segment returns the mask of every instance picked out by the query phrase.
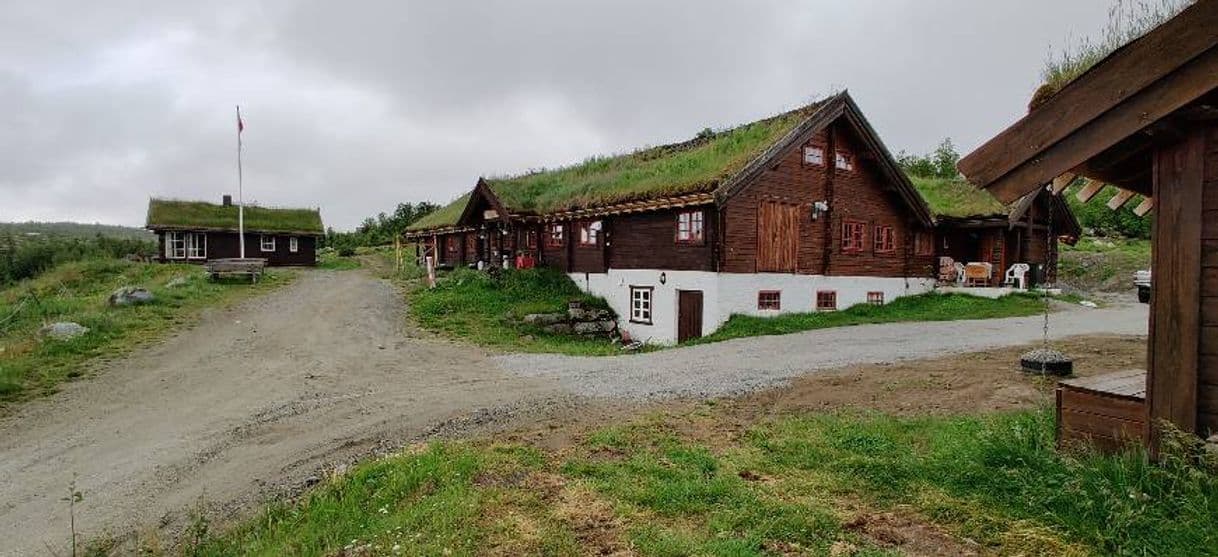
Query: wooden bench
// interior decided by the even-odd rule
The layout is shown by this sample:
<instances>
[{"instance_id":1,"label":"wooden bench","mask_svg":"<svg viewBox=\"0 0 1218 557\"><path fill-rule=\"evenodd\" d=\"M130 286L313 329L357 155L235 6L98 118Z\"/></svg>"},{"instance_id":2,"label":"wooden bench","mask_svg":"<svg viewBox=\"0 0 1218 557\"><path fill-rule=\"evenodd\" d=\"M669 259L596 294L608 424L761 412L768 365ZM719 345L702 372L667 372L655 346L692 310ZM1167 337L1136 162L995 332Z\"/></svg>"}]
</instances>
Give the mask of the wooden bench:
<instances>
[{"instance_id":1,"label":"wooden bench","mask_svg":"<svg viewBox=\"0 0 1218 557\"><path fill-rule=\"evenodd\" d=\"M265 270L267 260L259 258L228 258L209 260L203 265L210 279L215 280L221 277L232 276L250 277L251 283L256 283Z\"/></svg>"},{"instance_id":2,"label":"wooden bench","mask_svg":"<svg viewBox=\"0 0 1218 557\"><path fill-rule=\"evenodd\" d=\"M1057 410L1057 437L1059 448L1082 442L1091 444L1102 450L1115 451L1129 444L1140 444L1146 435L1146 372L1142 370L1125 370L1096 376L1063 380L1059 382L1056 390Z\"/></svg>"}]
</instances>

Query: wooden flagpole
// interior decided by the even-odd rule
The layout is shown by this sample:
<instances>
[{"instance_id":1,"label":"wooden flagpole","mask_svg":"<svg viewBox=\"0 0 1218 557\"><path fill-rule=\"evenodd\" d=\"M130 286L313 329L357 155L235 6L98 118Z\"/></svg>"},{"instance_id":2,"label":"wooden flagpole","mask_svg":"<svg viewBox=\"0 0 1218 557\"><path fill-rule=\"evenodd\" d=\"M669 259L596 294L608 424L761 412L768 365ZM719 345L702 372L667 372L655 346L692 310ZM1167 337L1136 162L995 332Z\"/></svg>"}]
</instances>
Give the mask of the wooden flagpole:
<instances>
[{"instance_id":1,"label":"wooden flagpole","mask_svg":"<svg viewBox=\"0 0 1218 557\"><path fill-rule=\"evenodd\" d=\"M245 251L243 213L244 206L243 199L243 185L242 158L242 139L241 134L243 130L243 123L241 119L239 104L236 109L238 127L237 142L237 159L238 181L238 197L239 213L238 217L239 225L239 255L243 260L246 256Z\"/></svg>"}]
</instances>

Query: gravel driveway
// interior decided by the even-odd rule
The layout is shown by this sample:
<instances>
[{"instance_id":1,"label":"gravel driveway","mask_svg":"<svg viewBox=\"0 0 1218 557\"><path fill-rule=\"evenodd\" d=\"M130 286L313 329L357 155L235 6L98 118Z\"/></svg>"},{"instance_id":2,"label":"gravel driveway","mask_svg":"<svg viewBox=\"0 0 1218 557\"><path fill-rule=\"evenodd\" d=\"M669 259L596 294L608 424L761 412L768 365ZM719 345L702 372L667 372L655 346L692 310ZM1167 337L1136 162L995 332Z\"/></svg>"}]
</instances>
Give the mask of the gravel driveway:
<instances>
[{"instance_id":1,"label":"gravel driveway","mask_svg":"<svg viewBox=\"0 0 1218 557\"><path fill-rule=\"evenodd\" d=\"M1043 316L967 321L882 324L824 329L779 336L757 337L614 358L576 357L553 355L508 355L495 358L497 365L523 378L543 378L558 381L566 390L579 395L597 397L654 398L669 396L723 396L778 385L797 375L817 370L863 363L877 363L926 358L1029 343L1042 339ZM1147 334L1148 305L1126 304L1098 310L1074 305L1051 315L1051 338L1093 334Z\"/></svg>"},{"instance_id":2,"label":"gravel driveway","mask_svg":"<svg viewBox=\"0 0 1218 557\"><path fill-rule=\"evenodd\" d=\"M669 395L722 395L775 385L801 373L844 365L925 357L1026 343L1040 338L1040 318L864 326L755 338L622 357L586 358L545 355L487 356L478 348L412 336L404 327L402 296L390 284L360 271L309 271L291 285L263 297L204 315L198 324L161 343L104 366L95 377L67 385L62 393L27 404L0 422L0 555L63 554L69 538L68 508L61 500L74 476L85 500L76 509L78 531L87 539L169 528L170 535L187 521L187 511L203 500L214 515L241 509L282 488L293 488L322 468L428 435L508 422L530 412L580 412L582 396L642 401ZM1053 316L1054 336L1100 333L1145 334L1147 310L1140 305L1098 310L1075 309Z\"/></svg>"}]
</instances>

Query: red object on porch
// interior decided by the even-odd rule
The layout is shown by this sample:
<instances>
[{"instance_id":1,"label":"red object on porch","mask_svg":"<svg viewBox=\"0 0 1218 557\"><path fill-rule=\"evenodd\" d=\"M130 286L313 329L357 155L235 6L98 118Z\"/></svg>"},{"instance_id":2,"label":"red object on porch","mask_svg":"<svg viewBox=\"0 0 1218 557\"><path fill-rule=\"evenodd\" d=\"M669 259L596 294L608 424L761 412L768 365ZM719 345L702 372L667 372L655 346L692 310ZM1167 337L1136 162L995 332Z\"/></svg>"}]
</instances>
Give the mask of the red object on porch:
<instances>
[{"instance_id":1,"label":"red object on porch","mask_svg":"<svg viewBox=\"0 0 1218 557\"><path fill-rule=\"evenodd\" d=\"M536 265L536 259L532 255L522 254L518 254L516 258L515 265L515 269L525 269L534 268Z\"/></svg>"}]
</instances>

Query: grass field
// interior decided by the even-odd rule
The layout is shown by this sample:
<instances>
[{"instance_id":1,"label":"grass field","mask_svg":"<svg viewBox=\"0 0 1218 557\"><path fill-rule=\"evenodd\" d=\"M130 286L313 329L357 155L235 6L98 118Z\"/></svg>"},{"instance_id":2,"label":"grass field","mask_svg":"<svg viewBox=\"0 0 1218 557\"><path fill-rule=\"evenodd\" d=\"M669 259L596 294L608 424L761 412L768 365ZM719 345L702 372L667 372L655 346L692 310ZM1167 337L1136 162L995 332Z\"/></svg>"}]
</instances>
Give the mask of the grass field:
<instances>
[{"instance_id":1,"label":"grass field","mask_svg":"<svg viewBox=\"0 0 1218 557\"><path fill-rule=\"evenodd\" d=\"M225 303L271 289L290 281L291 273L276 271L265 274L257 285L240 282L212 282L205 280L198 266L136 263L113 259L100 259L63 264L40 276L0 291L0 404L53 392L60 383L86 373L87 364L121 355L134 346L157 338L175 326L188 321L200 308ZM109 308L106 303L109 294L121 286L142 286L150 289L157 298L153 303L136 306ZM67 341L39 340L38 331L43 325L57 321L76 322L90 329L85 335ZM179 276L186 281L170 289L165 284Z\"/></svg>"},{"instance_id":2,"label":"grass field","mask_svg":"<svg viewBox=\"0 0 1218 557\"><path fill-rule=\"evenodd\" d=\"M1033 315L1044 311L1043 300L1037 296L1015 294L993 299L953 293L949 294L930 293L899 298L881 306L861 304L836 312L790 313L768 318L734 314L716 333L689 341L688 344L699 344L752 336L775 335L824 328L866 324L917 321L942 321L966 319L979 319Z\"/></svg>"},{"instance_id":3,"label":"grass field","mask_svg":"<svg viewBox=\"0 0 1218 557\"><path fill-rule=\"evenodd\" d=\"M712 402L680 414L660 413L593 432L558 453L518 443L492 442L436 443L359 466L344 476L332 477L293 504L274 504L263 513L191 549L203 555L571 555L584 554L695 555L894 555L868 527L866 522L895 514L940 537L928 540L945 555L968 549L1001 554L1052 555L1196 555L1218 549L1218 475L1192 460L1171 456L1156 467L1138 452L1116 457L1054 450L1053 419L1049 409L969 417L899 418L867 413L801 414L759 419L737 435L701 434L728 420Z\"/></svg>"},{"instance_id":4,"label":"grass field","mask_svg":"<svg viewBox=\"0 0 1218 557\"><path fill-rule=\"evenodd\" d=\"M1150 269L1151 248L1149 240L1136 239L1083 237L1076 246L1063 245L1060 257L1059 282L1070 288L1085 291L1125 291L1133 289L1132 276L1135 271Z\"/></svg>"}]
</instances>

